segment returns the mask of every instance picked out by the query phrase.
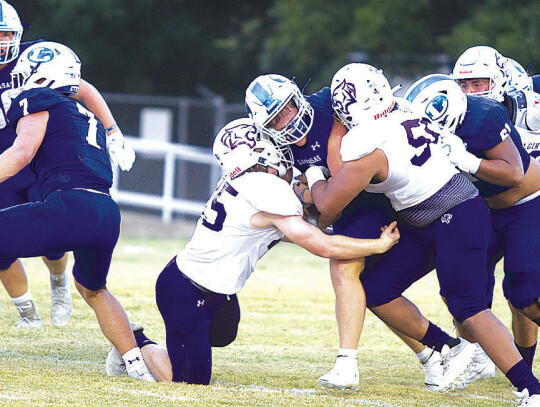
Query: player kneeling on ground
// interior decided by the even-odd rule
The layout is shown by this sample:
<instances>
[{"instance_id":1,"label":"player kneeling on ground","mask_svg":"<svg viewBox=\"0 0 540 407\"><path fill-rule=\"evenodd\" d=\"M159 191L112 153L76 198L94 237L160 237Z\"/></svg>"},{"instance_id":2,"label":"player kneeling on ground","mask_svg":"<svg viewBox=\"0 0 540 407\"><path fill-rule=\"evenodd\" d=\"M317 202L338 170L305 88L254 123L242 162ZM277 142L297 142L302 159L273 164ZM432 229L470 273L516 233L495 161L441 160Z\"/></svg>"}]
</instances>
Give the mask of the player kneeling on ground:
<instances>
[{"instance_id":1,"label":"player kneeling on ground","mask_svg":"<svg viewBox=\"0 0 540 407\"><path fill-rule=\"evenodd\" d=\"M387 251L398 241L399 233L394 222L384 230L379 239L355 239L336 235L330 236L304 221L302 206L285 178L289 165L282 150L289 147L278 148L258 130L250 119L238 119L228 124L218 133L213 148L214 154L226 172L204 209L191 240L163 270L156 283L156 301L165 323L167 348L159 347L138 330L135 337L151 370L158 380L185 382L195 384L209 384L211 377L211 346L227 346L235 339L240 318L240 312L236 296L254 270L256 263L270 248L284 237L318 256L336 259L354 259ZM121 374L123 361L113 348L107 359L106 369L109 374Z\"/></svg>"}]
</instances>

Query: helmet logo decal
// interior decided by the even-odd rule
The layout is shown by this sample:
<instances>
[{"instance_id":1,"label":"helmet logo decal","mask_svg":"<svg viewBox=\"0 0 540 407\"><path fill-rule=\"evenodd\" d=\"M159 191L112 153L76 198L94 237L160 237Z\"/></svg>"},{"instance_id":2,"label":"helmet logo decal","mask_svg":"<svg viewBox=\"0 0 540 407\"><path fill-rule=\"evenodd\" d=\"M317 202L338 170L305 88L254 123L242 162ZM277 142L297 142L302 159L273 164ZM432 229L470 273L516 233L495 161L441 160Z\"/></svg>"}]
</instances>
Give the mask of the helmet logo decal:
<instances>
[{"instance_id":1,"label":"helmet logo decal","mask_svg":"<svg viewBox=\"0 0 540 407\"><path fill-rule=\"evenodd\" d=\"M505 58L503 58L501 54L497 53L496 52L495 59L496 65L501 69L506 69Z\"/></svg>"},{"instance_id":2,"label":"helmet logo decal","mask_svg":"<svg viewBox=\"0 0 540 407\"><path fill-rule=\"evenodd\" d=\"M31 62L39 63L46 62L50 62L55 56L54 51L48 48L44 47L39 47L41 48L37 48L30 51L27 57Z\"/></svg>"},{"instance_id":3,"label":"helmet logo decal","mask_svg":"<svg viewBox=\"0 0 540 407\"><path fill-rule=\"evenodd\" d=\"M350 114L349 110L349 106L357 102L355 84L348 82L344 79L334 90L332 97L332 103L335 110L344 114Z\"/></svg>"},{"instance_id":4,"label":"helmet logo decal","mask_svg":"<svg viewBox=\"0 0 540 407\"><path fill-rule=\"evenodd\" d=\"M429 101L429 102L426 106L425 113L431 120L436 121L445 115L448 109L449 104L448 99L445 95L437 95Z\"/></svg>"},{"instance_id":5,"label":"helmet logo decal","mask_svg":"<svg viewBox=\"0 0 540 407\"><path fill-rule=\"evenodd\" d=\"M241 124L236 126L230 127L224 130L224 133L221 139L222 143L231 150L236 148L241 145L246 145L251 149L255 147L256 143L257 130L254 125Z\"/></svg>"}]
</instances>

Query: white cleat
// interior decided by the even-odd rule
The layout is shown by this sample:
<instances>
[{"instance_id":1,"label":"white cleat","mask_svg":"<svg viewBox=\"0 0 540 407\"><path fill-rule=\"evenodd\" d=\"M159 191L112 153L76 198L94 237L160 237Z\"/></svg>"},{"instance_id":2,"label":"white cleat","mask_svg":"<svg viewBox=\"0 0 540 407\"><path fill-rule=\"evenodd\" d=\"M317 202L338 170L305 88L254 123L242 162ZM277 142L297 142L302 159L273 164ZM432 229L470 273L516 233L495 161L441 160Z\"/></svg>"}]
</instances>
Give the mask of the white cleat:
<instances>
[{"instance_id":1,"label":"white cleat","mask_svg":"<svg viewBox=\"0 0 540 407\"><path fill-rule=\"evenodd\" d=\"M472 361L476 353L476 346L463 338L459 338L461 343L450 349L447 345L443 346L441 353L443 370L443 380L435 391L446 391L454 388L454 386L461 382L468 366Z\"/></svg>"},{"instance_id":2,"label":"white cleat","mask_svg":"<svg viewBox=\"0 0 540 407\"><path fill-rule=\"evenodd\" d=\"M71 293L68 275L69 274L65 273L60 278L51 274L50 280L51 290L51 322L54 327L62 327L66 326L70 318L72 311L72 304Z\"/></svg>"},{"instance_id":3,"label":"white cleat","mask_svg":"<svg viewBox=\"0 0 540 407\"><path fill-rule=\"evenodd\" d=\"M38 328L42 328L42 321L41 319L37 314L36 317L29 318L25 317L21 317L17 322L15 322L14 326L21 328L30 329Z\"/></svg>"},{"instance_id":4,"label":"white cleat","mask_svg":"<svg viewBox=\"0 0 540 407\"><path fill-rule=\"evenodd\" d=\"M106 359L106 363L105 368L107 376L120 376L126 373L126 367L123 359L117 349L113 346Z\"/></svg>"},{"instance_id":5,"label":"white cleat","mask_svg":"<svg viewBox=\"0 0 540 407\"><path fill-rule=\"evenodd\" d=\"M529 395L528 389L524 389L522 392L518 392L514 391L513 392L517 397L515 404L518 407L539 407L540 405L540 394L537 394Z\"/></svg>"},{"instance_id":6,"label":"white cleat","mask_svg":"<svg viewBox=\"0 0 540 407\"><path fill-rule=\"evenodd\" d=\"M318 379L318 382L320 386L327 389L350 390L359 390L359 373L357 365L357 358L338 356L334 368L329 372Z\"/></svg>"},{"instance_id":7,"label":"white cleat","mask_svg":"<svg viewBox=\"0 0 540 407\"><path fill-rule=\"evenodd\" d=\"M434 350L433 351L427 362L421 363L424 371L425 377L425 383L427 391L440 391L439 388L440 385L443 381L443 374L444 370L440 353Z\"/></svg>"},{"instance_id":8,"label":"white cleat","mask_svg":"<svg viewBox=\"0 0 540 407\"><path fill-rule=\"evenodd\" d=\"M454 389L464 389L470 384L477 380L483 379L486 380L496 375L496 366L479 344L476 344L476 353L471 364L469 364L461 381L454 386Z\"/></svg>"}]
</instances>

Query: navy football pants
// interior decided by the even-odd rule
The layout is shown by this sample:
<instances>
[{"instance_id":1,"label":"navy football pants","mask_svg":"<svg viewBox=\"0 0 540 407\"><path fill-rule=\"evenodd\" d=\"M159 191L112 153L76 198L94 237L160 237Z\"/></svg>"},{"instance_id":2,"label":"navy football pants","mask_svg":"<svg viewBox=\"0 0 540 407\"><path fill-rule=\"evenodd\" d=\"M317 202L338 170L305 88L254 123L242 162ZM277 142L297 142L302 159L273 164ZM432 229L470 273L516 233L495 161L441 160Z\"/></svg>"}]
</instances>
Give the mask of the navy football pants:
<instances>
[{"instance_id":1,"label":"navy football pants","mask_svg":"<svg viewBox=\"0 0 540 407\"><path fill-rule=\"evenodd\" d=\"M109 195L81 190L54 191L43 201L28 203L11 207L0 211L0 257L9 258L34 257L72 251L75 259L73 274L76 281L89 290L96 291L105 285L113 251L119 237L120 225L120 212L117 204Z\"/></svg>"}]
</instances>

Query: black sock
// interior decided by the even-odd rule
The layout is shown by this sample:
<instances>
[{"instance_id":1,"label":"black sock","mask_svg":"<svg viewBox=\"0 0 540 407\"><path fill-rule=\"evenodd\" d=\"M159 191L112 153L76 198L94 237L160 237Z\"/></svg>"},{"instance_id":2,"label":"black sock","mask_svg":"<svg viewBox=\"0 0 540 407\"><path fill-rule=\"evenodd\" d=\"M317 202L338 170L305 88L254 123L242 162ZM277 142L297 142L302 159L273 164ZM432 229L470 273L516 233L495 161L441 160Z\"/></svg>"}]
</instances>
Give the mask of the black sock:
<instances>
[{"instance_id":1,"label":"black sock","mask_svg":"<svg viewBox=\"0 0 540 407\"><path fill-rule=\"evenodd\" d=\"M461 343L460 339L456 338L450 337L446 343L449 347L450 348L452 348L460 344Z\"/></svg>"},{"instance_id":2,"label":"black sock","mask_svg":"<svg viewBox=\"0 0 540 407\"><path fill-rule=\"evenodd\" d=\"M147 345L152 344L156 344L156 342L152 341L145 336L142 332L134 336L138 347L141 348Z\"/></svg>"}]
</instances>

